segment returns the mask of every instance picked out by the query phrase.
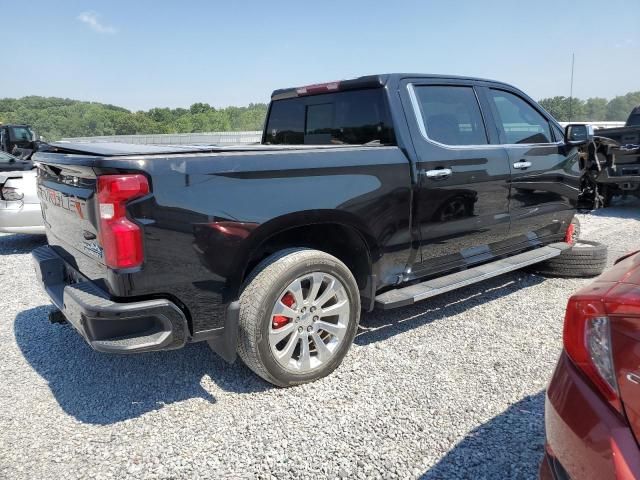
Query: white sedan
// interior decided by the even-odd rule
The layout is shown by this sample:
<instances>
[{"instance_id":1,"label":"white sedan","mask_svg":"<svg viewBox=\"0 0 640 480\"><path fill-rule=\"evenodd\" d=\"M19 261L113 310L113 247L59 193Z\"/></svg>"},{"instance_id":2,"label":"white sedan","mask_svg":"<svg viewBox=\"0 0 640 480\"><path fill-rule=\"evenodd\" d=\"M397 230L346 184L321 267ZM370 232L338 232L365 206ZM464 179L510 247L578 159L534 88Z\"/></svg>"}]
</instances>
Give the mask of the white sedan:
<instances>
[{"instance_id":1,"label":"white sedan","mask_svg":"<svg viewBox=\"0 0 640 480\"><path fill-rule=\"evenodd\" d=\"M45 232L40 204L37 194L36 169L20 171L0 171L0 232L35 234L44 234Z\"/></svg>"}]
</instances>

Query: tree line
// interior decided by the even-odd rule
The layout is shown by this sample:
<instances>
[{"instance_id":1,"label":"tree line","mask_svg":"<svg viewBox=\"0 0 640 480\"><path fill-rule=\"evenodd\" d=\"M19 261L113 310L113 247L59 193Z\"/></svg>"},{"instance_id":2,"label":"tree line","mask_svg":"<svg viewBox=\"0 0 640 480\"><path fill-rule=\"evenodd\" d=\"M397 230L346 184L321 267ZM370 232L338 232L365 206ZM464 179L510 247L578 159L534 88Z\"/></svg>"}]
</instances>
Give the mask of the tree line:
<instances>
[{"instance_id":1,"label":"tree line","mask_svg":"<svg viewBox=\"0 0 640 480\"><path fill-rule=\"evenodd\" d=\"M206 103L195 103L188 108L153 108L147 111L131 111L114 105L53 97L28 96L19 99L5 98L0 100L0 123L28 123L49 142L65 137L144 134L183 133L261 130L267 111L267 105L262 103L253 104L243 107L229 107L217 109ZM542 99L539 103L559 121L625 121L632 109L640 104L640 90L608 100L604 98L589 98L585 100L560 96Z\"/></svg>"},{"instance_id":2,"label":"tree line","mask_svg":"<svg viewBox=\"0 0 640 480\"><path fill-rule=\"evenodd\" d=\"M52 141L67 137L116 135L211 132L218 131L242 131L261 130L268 106L262 103L253 104L243 107L230 107L217 109L206 103L196 103L187 108L153 108L147 111L139 111L133 112L121 107L107 104L52 97L29 96L17 99L5 98L0 100L0 123L23 123L31 125L37 133L48 141Z\"/></svg>"},{"instance_id":3,"label":"tree line","mask_svg":"<svg viewBox=\"0 0 640 480\"><path fill-rule=\"evenodd\" d=\"M640 91L628 93L622 96L618 96L610 100L596 97L585 100L561 96L542 99L539 103L559 121L565 122L572 121L626 121L631 111L635 107L640 106Z\"/></svg>"}]
</instances>

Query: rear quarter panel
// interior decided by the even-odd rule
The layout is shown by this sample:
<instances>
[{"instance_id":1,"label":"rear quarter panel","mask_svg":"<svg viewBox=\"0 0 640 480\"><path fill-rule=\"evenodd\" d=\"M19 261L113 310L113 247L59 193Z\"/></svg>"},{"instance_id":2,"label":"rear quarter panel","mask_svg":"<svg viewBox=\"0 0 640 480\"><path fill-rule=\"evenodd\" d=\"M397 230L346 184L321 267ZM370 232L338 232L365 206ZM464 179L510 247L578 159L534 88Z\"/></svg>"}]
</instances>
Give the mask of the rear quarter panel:
<instances>
[{"instance_id":1,"label":"rear quarter panel","mask_svg":"<svg viewBox=\"0 0 640 480\"><path fill-rule=\"evenodd\" d=\"M357 147L318 151L202 154L120 159L109 162L110 168L131 168L135 165L150 175L153 195L135 202L130 207L131 215L144 225L145 263L140 272L131 274L128 282L120 282L118 294L128 296L167 293L182 301L191 312L194 330L200 332L221 327L225 305L237 298L243 274L253 250L274 234L296 226L328 222L344 224L356 229L369 246L374 272L382 278L392 271L406 267L411 248L410 219L411 176L409 161L398 147Z\"/></svg>"}]
</instances>

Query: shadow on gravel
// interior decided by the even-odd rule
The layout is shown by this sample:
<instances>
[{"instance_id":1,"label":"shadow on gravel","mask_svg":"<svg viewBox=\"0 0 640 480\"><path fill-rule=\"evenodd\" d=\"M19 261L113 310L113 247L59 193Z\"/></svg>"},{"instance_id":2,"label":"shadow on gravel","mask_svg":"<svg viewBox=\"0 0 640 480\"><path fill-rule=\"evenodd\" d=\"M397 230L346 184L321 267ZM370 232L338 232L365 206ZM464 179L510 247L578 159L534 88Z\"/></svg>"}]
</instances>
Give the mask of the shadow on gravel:
<instances>
[{"instance_id":1,"label":"shadow on gravel","mask_svg":"<svg viewBox=\"0 0 640 480\"><path fill-rule=\"evenodd\" d=\"M425 480L431 480L448 478L465 479L512 479L537 478L538 467L544 452L544 390L537 394L523 399L470 433L452 449L433 467L420 477Z\"/></svg>"},{"instance_id":2,"label":"shadow on gravel","mask_svg":"<svg viewBox=\"0 0 640 480\"><path fill-rule=\"evenodd\" d=\"M521 271L507 274L422 301L412 306L384 311L378 310L363 314L358 332L354 342L361 346L385 340L393 336L435 321L445 319L450 316L458 314L468 309L503 297L522 289L536 285L546 280L544 277Z\"/></svg>"},{"instance_id":3,"label":"shadow on gravel","mask_svg":"<svg viewBox=\"0 0 640 480\"><path fill-rule=\"evenodd\" d=\"M46 237L42 235L12 234L4 235L0 234L0 255L24 254L29 253L36 248L46 244Z\"/></svg>"},{"instance_id":4,"label":"shadow on gravel","mask_svg":"<svg viewBox=\"0 0 640 480\"><path fill-rule=\"evenodd\" d=\"M614 198L610 207L600 209L581 213L586 213L600 217L614 217L624 219L640 219L640 199L634 196L628 195L630 196L619 196Z\"/></svg>"},{"instance_id":5,"label":"shadow on gravel","mask_svg":"<svg viewBox=\"0 0 640 480\"><path fill-rule=\"evenodd\" d=\"M164 405L189 399L200 398L212 403L217 400L201 384L203 377L210 376L213 382L223 390L239 393L248 393L266 390L272 387L252 373L239 361L232 365L227 364L211 351L205 343L191 344L180 350L132 355L108 355L93 351L69 325L51 325L46 317L52 307L41 306L20 312L15 319L15 335L17 343L24 356L37 373L46 380L54 396L63 410L82 422L103 425L110 424L137 417L143 414L160 408Z\"/></svg>"}]
</instances>

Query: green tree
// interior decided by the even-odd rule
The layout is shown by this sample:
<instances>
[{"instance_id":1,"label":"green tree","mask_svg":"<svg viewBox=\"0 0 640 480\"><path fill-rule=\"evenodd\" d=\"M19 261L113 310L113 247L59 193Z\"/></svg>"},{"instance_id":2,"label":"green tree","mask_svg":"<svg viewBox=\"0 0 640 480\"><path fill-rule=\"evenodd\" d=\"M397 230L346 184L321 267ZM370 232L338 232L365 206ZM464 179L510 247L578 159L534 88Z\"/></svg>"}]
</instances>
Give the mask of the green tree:
<instances>
[{"instance_id":1,"label":"green tree","mask_svg":"<svg viewBox=\"0 0 640 480\"><path fill-rule=\"evenodd\" d=\"M547 98L540 101L540 105L552 115L556 120L565 122L571 120L582 120L585 115L585 102L577 98L573 98L561 96L555 96L557 97Z\"/></svg>"},{"instance_id":2,"label":"green tree","mask_svg":"<svg viewBox=\"0 0 640 480\"><path fill-rule=\"evenodd\" d=\"M631 92L623 96L616 97L608 103L606 113L606 120L617 121L626 121L630 113L633 108L640 105L640 91Z\"/></svg>"},{"instance_id":3,"label":"green tree","mask_svg":"<svg viewBox=\"0 0 640 480\"><path fill-rule=\"evenodd\" d=\"M571 120L580 121L625 121L628 117L632 109L640 105L640 91L628 93L622 96L618 96L608 101L606 99L596 97L587 99L586 101L574 98L573 100ZM569 98L561 96L557 96L540 100L540 104L559 121L569 121Z\"/></svg>"},{"instance_id":4,"label":"green tree","mask_svg":"<svg viewBox=\"0 0 640 480\"><path fill-rule=\"evenodd\" d=\"M167 133L184 132L184 133L260 129L266 114L267 104L251 104L245 107L230 107L218 110L205 103L195 103L188 109L153 108L147 111L132 112L121 107L93 102L86 102L63 98L51 97L28 96L19 99L7 98L0 98L0 123L27 123L33 126L37 133L50 142L65 137Z\"/></svg>"},{"instance_id":5,"label":"green tree","mask_svg":"<svg viewBox=\"0 0 640 480\"><path fill-rule=\"evenodd\" d=\"M602 121L606 120L607 108L608 100L604 98L593 97L595 98L588 98L585 103L584 110L584 121Z\"/></svg>"},{"instance_id":6,"label":"green tree","mask_svg":"<svg viewBox=\"0 0 640 480\"><path fill-rule=\"evenodd\" d=\"M555 97L542 99L539 103L548 112L558 121L565 121L564 119L568 117L568 106L567 97L561 96L557 96Z\"/></svg>"},{"instance_id":7,"label":"green tree","mask_svg":"<svg viewBox=\"0 0 640 480\"><path fill-rule=\"evenodd\" d=\"M174 118L172 110L168 108L154 108L147 111L147 116L151 118L154 121L158 123L170 123Z\"/></svg>"},{"instance_id":8,"label":"green tree","mask_svg":"<svg viewBox=\"0 0 640 480\"><path fill-rule=\"evenodd\" d=\"M204 113L208 112L211 108L209 104L207 103L193 103L190 108L190 112L193 114L197 114Z\"/></svg>"}]
</instances>

